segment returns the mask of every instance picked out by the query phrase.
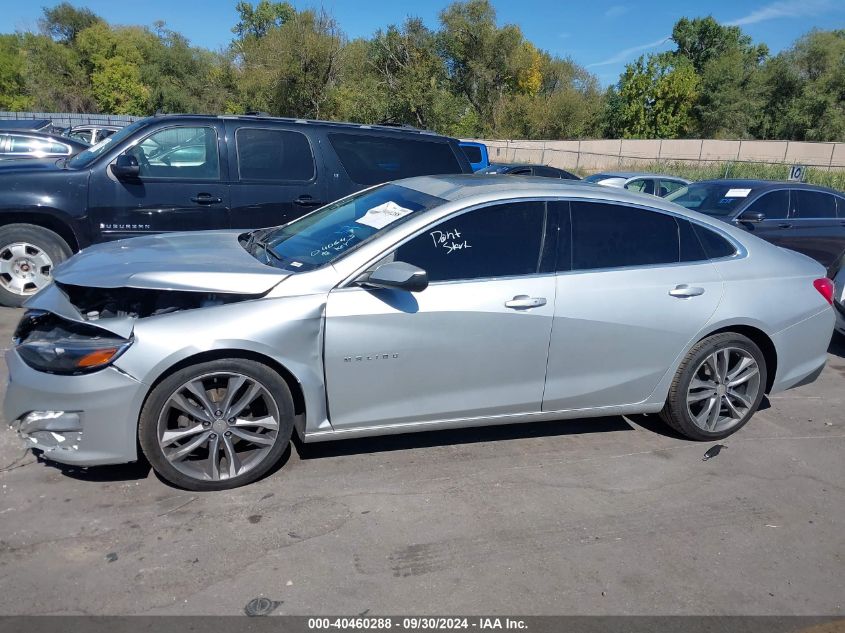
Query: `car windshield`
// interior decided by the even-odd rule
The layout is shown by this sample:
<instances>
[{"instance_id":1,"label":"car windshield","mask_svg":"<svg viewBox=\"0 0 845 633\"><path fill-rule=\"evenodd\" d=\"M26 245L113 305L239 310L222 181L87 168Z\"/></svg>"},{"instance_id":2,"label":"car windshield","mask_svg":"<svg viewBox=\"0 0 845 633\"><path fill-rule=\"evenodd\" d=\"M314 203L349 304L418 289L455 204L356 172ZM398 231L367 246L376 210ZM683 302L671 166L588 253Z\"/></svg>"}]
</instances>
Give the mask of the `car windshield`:
<instances>
[{"instance_id":1,"label":"car windshield","mask_svg":"<svg viewBox=\"0 0 845 633\"><path fill-rule=\"evenodd\" d=\"M395 184L388 183L341 200L261 236L259 243L267 248L277 266L296 272L308 271L334 261L375 236L395 227L410 218L413 214L433 208L445 202L443 199Z\"/></svg>"},{"instance_id":2,"label":"car windshield","mask_svg":"<svg viewBox=\"0 0 845 633\"><path fill-rule=\"evenodd\" d=\"M137 130L145 125L145 120L140 120L127 126L110 136L104 139L77 155L68 162L68 166L72 168L83 168L87 166L110 146L121 143L124 139L131 136Z\"/></svg>"},{"instance_id":3,"label":"car windshield","mask_svg":"<svg viewBox=\"0 0 845 633\"><path fill-rule=\"evenodd\" d=\"M724 217L732 214L739 206L753 191L753 187L747 187L742 184L730 183L693 183L676 191L665 198L688 209L714 216Z\"/></svg>"}]
</instances>

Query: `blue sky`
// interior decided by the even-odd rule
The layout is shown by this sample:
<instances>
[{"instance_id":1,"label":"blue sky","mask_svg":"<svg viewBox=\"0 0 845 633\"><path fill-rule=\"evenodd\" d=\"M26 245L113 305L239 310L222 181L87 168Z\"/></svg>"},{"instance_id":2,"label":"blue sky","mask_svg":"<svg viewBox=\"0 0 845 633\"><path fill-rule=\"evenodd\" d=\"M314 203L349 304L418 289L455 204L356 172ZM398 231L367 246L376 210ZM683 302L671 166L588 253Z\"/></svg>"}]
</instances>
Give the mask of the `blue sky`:
<instances>
[{"instance_id":1,"label":"blue sky","mask_svg":"<svg viewBox=\"0 0 845 633\"><path fill-rule=\"evenodd\" d=\"M767 43L773 52L786 48L800 35L812 28L845 28L845 0L711 0L705 3L698 0L597 0L590 2L562 0L494 0L500 23L516 23L534 44L556 55L571 57L597 75L603 85L614 83L626 64L644 53L671 49L671 44L666 41L676 20L682 16L693 17L711 14L720 22L740 25L755 41ZM195 44L214 49L224 48L231 39L231 28L237 20L236 0L133 0L129 1L99 0L72 0L72 4L86 7L115 24L149 24L163 19L170 28L182 32ZM296 0L293 4L299 8L323 6L337 18L342 29L350 37L369 36L379 28L402 21L408 16L420 16L429 26L436 27L438 12L449 4L448 0L384 0L380 1L350 0ZM3 17L2 31L35 30L42 6L58 3L50 0L0 0L0 13Z\"/></svg>"}]
</instances>

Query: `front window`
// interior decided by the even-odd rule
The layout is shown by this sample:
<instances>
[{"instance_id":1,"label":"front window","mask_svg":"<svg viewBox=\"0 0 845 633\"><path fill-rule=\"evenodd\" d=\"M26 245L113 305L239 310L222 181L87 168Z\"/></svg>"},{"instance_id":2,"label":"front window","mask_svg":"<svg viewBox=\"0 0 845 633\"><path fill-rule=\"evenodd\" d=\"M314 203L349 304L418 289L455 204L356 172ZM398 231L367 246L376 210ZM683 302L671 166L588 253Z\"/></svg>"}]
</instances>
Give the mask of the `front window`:
<instances>
[{"instance_id":1,"label":"front window","mask_svg":"<svg viewBox=\"0 0 845 633\"><path fill-rule=\"evenodd\" d=\"M296 272L308 271L332 262L379 234L397 226L417 213L431 209L445 202L440 198L394 184L385 184L331 204L262 236L261 242L269 251L280 267Z\"/></svg>"},{"instance_id":2,"label":"front window","mask_svg":"<svg viewBox=\"0 0 845 633\"><path fill-rule=\"evenodd\" d=\"M131 124L123 128L114 134L102 140L93 146L78 154L68 162L68 166L74 168L85 168L109 148L121 143L126 139L130 137L139 129L146 125L146 121L142 120Z\"/></svg>"},{"instance_id":3,"label":"front window","mask_svg":"<svg viewBox=\"0 0 845 633\"><path fill-rule=\"evenodd\" d=\"M219 166L216 129L209 127L200 127L181 126L159 130L126 152L136 158L140 167L139 178L165 178L214 180L219 178Z\"/></svg>"},{"instance_id":4,"label":"front window","mask_svg":"<svg viewBox=\"0 0 845 633\"><path fill-rule=\"evenodd\" d=\"M751 194L754 188L735 184L711 183L693 183L667 196L666 199L689 209L717 217L725 217L731 215Z\"/></svg>"}]
</instances>

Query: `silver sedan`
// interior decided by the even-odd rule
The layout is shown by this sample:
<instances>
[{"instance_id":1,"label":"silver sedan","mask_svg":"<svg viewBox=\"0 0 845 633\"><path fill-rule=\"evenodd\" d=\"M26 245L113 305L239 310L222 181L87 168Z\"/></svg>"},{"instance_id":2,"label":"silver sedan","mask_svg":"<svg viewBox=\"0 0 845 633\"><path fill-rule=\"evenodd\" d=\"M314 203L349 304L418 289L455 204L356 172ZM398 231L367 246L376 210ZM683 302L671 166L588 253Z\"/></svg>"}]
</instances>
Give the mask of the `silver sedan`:
<instances>
[{"instance_id":1,"label":"silver sedan","mask_svg":"<svg viewBox=\"0 0 845 633\"><path fill-rule=\"evenodd\" d=\"M7 421L49 460L82 466L138 460L138 445L159 475L177 485L198 491L231 488L260 478L279 460L295 430L305 442L437 429L626 414L657 414L675 430L694 440L717 440L737 431L751 418L764 396L813 381L823 368L835 318L831 304L833 288L820 265L802 255L773 246L738 229L654 197L583 183L534 178L421 177L378 186L337 201L285 226L246 233L227 231L150 236L88 248L55 270L55 281L30 300L7 359L11 376L4 407Z\"/></svg>"}]
</instances>

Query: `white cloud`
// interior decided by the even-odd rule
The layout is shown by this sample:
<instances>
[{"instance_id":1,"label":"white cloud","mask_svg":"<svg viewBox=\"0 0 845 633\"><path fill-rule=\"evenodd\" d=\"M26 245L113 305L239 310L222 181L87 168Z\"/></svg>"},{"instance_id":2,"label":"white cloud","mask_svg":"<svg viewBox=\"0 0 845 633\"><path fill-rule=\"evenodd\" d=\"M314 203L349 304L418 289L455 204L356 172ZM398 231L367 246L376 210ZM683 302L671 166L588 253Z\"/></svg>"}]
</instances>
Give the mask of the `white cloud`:
<instances>
[{"instance_id":1,"label":"white cloud","mask_svg":"<svg viewBox=\"0 0 845 633\"><path fill-rule=\"evenodd\" d=\"M606 10L604 14L606 18L613 18L621 16L629 11L630 7L623 5L613 5Z\"/></svg>"},{"instance_id":2,"label":"white cloud","mask_svg":"<svg viewBox=\"0 0 845 633\"><path fill-rule=\"evenodd\" d=\"M650 49L654 48L663 44L669 40L670 36L664 36L658 40L648 43L624 49L605 60L587 65L587 67L594 67L615 64L628 60L634 53L638 53Z\"/></svg>"},{"instance_id":3,"label":"white cloud","mask_svg":"<svg viewBox=\"0 0 845 633\"><path fill-rule=\"evenodd\" d=\"M755 10L740 18L723 23L732 26L743 26L779 18L813 16L820 14L830 9L832 4L830 0L780 0Z\"/></svg>"}]
</instances>

